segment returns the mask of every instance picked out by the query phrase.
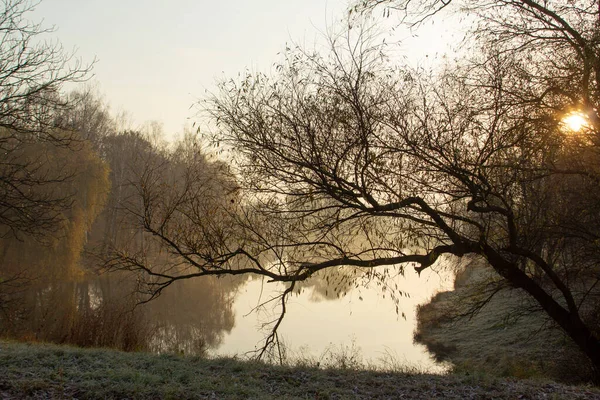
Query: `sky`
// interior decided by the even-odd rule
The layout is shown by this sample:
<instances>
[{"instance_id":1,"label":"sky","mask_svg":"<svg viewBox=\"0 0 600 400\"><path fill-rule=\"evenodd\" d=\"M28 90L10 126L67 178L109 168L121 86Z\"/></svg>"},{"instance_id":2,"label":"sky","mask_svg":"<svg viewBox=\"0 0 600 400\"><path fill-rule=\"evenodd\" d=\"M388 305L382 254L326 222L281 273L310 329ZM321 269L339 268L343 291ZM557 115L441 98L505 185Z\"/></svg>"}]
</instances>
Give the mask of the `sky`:
<instances>
[{"instance_id":1,"label":"sky","mask_svg":"<svg viewBox=\"0 0 600 400\"><path fill-rule=\"evenodd\" d=\"M135 127L149 121L162 122L167 139L175 137L195 121L197 112L193 105L208 92L215 91L217 79L234 78L245 70L269 72L278 54L290 42L311 45L323 37L324 33L345 15L349 0L93 0L42 0L30 17L34 21L42 20L45 27L55 26L52 38L61 42L66 50L75 50L84 63L96 60L91 81L105 98L114 113L125 111ZM431 50L443 36L435 30L429 30L430 35L407 50L407 54Z\"/></svg>"}]
</instances>

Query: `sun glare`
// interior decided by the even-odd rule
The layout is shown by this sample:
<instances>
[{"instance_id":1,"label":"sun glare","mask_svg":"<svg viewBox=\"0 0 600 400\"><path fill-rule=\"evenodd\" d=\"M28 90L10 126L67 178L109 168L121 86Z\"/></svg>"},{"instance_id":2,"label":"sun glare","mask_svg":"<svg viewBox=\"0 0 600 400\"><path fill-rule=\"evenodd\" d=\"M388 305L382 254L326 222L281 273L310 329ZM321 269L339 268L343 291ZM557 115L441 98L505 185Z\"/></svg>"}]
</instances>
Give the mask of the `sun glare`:
<instances>
[{"instance_id":1,"label":"sun glare","mask_svg":"<svg viewBox=\"0 0 600 400\"><path fill-rule=\"evenodd\" d=\"M567 130L573 132L579 132L588 125L588 120L586 116L582 113L578 112L572 112L564 117L562 120L563 127Z\"/></svg>"}]
</instances>

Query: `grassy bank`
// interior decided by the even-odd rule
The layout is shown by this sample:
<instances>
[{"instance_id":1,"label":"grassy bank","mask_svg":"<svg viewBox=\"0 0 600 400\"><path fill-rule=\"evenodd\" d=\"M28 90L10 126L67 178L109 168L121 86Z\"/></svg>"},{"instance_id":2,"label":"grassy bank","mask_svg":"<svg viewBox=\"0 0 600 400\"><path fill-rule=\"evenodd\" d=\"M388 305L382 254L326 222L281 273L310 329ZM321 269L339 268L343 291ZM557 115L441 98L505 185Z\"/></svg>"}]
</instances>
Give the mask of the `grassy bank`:
<instances>
[{"instance_id":1,"label":"grassy bank","mask_svg":"<svg viewBox=\"0 0 600 400\"><path fill-rule=\"evenodd\" d=\"M418 342L425 344L430 352L439 360L451 361L458 372L481 373L502 377L531 378L546 378L567 383L582 383L591 379L591 367L589 361L575 346L557 326L549 324L545 314L538 311L526 311L532 308L530 298L519 290L504 289L495 295L480 312L474 315L457 319L452 317L464 311L468 303L487 297L481 294L482 284L497 276L489 267L474 264L457 276L454 291L438 293L429 303L418 308L418 322L415 337Z\"/></svg>"},{"instance_id":2,"label":"grassy bank","mask_svg":"<svg viewBox=\"0 0 600 400\"><path fill-rule=\"evenodd\" d=\"M0 398L81 399L151 398L204 399L374 399L412 398L417 399L443 398L456 399L524 398L529 399L587 399L600 398L600 390L587 387L573 387L547 382L520 381L492 378L452 375L446 376L353 370L349 369L323 369L303 367L277 367L261 363L227 359L207 359L169 355L155 355L144 353L128 353L102 349L82 349L55 345L0 342Z\"/></svg>"}]
</instances>

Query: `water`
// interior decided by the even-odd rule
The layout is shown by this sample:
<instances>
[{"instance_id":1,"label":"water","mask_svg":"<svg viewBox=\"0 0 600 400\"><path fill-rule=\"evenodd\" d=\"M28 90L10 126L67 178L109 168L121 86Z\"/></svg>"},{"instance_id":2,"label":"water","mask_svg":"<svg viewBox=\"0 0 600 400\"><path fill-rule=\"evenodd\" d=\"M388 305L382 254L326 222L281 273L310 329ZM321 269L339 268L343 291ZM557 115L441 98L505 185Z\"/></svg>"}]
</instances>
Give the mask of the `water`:
<instances>
[{"instance_id":1,"label":"water","mask_svg":"<svg viewBox=\"0 0 600 400\"><path fill-rule=\"evenodd\" d=\"M323 359L330 352L357 351L363 363L383 367L392 360L432 372L443 371L444 367L434 362L423 345L413 343L413 334L416 324L416 306L427 302L437 291L450 289L452 282L448 274L425 271L420 278L412 269L408 269L403 277L396 278L387 284L398 284L399 290L410 295L400 298L398 313L388 290L387 294L373 282L365 287L353 288L344 296L334 299L326 298L314 287L305 288L300 295L294 295L288 300L287 312L279 331L279 336L293 357L308 357L314 360ZM256 307L282 290L284 286L257 280L249 280L239 290L234 303L235 324L232 330L225 335L220 346L212 350L212 354L226 355L241 354L261 347L269 330L261 328L264 323L277 317L279 302L257 312Z\"/></svg>"},{"instance_id":2,"label":"water","mask_svg":"<svg viewBox=\"0 0 600 400\"><path fill-rule=\"evenodd\" d=\"M78 282L64 282L35 287L26 292L19 292L18 307L0 317L0 334L4 336L94 347L111 347L126 350L145 350L159 353L172 352L188 354L243 355L260 348L270 329L264 324L278 318L280 302L268 302L284 289L283 285L249 277L196 279L180 281L166 289L161 296L147 304L135 306L141 297L131 294L135 286L135 277L107 274L100 277ZM428 372L441 372L445 367L435 363L422 345L413 343L413 334L416 324L416 306L427 302L436 291L449 289L452 285L451 274L426 270L420 278L410 267L404 275L385 279L386 290L374 280L369 283L343 271L331 271L329 282L322 276L313 277L288 299L286 315L278 333L290 359L310 360L325 365L337 356L344 355L364 365L386 368L392 363L413 366ZM333 287L341 288L340 293L334 292ZM345 276L354 277L348 280L339 280ZM399 297L398 302L392 299L392 294ZM256 307L266 302L265 307Z\"/></svg>"}]
</instances>

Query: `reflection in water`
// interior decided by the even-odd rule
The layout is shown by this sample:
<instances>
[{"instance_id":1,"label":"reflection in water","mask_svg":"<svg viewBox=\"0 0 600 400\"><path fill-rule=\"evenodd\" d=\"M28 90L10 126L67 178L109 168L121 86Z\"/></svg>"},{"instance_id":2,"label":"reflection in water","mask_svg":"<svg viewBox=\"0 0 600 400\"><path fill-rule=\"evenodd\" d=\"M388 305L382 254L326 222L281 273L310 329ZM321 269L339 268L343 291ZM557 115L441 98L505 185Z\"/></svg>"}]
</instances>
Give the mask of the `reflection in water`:
<instances>
[{"instance_id":1,"label":"reflection in water","mask_svg":"<svg viewBox=\"0 0 600 400\"><path fill-rule=\"evenodd\" d=\"M155 300L146 304L139 305L140 298L135 291L136 279L122 274L107 274L97 278L80 282L64 282L31 288L21 293L14 303L20 305L0 316L0 334L5 337L61 343L67 343L88 347L110 347L128 351L139 350L158 352L175 352L189 354L205 354L208 349L218 347L225 333L231 331L234 325L234 313L232 308L235 292L241 281L232 279L208 279L181 281L176 283Z\"/></svg>"},{"instance_id":2,"label":"reflection in water","mask_svg":"<svg viewBox=\"0 0 600 400\"><path fill-rule=\"evenodd\" d=\"M244 354L260 346L267 333L263 325L278 315L278 301L256 310L258 305L277 295L284 286L249 278L234 279L224 278L186 280L177 282L156 299L146 304L135 306L141 298L134 294L136 282L130 275L107 274L95 279L72 283L63 283L31 288L22 294L20 310L0 317L0 334L11 337L97 347L110 347L128 350L224 355ZM443 369L433 362L424 347L413 343L413 331L416 325L415 306L425 302L437 291L451 286L450 274L423 273L420 278L408 267L406 276L385 281L397 293L409 293L410 297L402 296L398 304L392 298L389 288L385 290L374 281L364 287L352 272L345 270L315 277L303 284L288 302L288 310L279 333L291 356L298 355L318 360L330 349L355 346L366 363L384 366L390 358L434 372Z\"/></svg>"},{"instance_id":3,"label":"reflection in water","mask_svg":"<svg viewBox=\"0 0 600 400\"><path fill-rule=\"evenodd\" d=\"M216 348L221 345L224 335L232 330L235 316L232 308L236 289L243 280L228 278L212 278L208 279L185 280L177 282L158 298L146 304L147 312L157 323L157 328L153 337L151 349L156 352L182 352L186 354L201 354L210 349Z\"/></svg>"},{"instance_id":4,"label":"reflection in water","mask_svg":"<svg viewBox=\"0 0 600 400\"><path fill-rule=\"evenodd\" d=\"M408 268L404 277L398 277L388 284L398 285L398 290L411 296L400 298L398 314L396 310L396 302L373 281L365 287L353 285L347 288L345 296L332 295L321 282L312 287L305 286L301 292L290 299L287 312L279 333L286 346L290 348L292 356L320 358L331 348L356 346L363 358L363 362L385 367L390 358L433 372L445 369L433 361L423 345L413 343L413 332L416 325L415 306L426 302L438 291L453 286L449 273L423 272L420 279L412 269ZM260 329L265 321L272 320L278 309L268 306L258 312L251 312L255 307L276 295L283 287L259 280L248 280L246 284L238 293L234 306L236 317L235 327L224 339L223 344L211 353L227 355L245 353L260 346L267 332Z\"/></svg>"}]
</instances>

